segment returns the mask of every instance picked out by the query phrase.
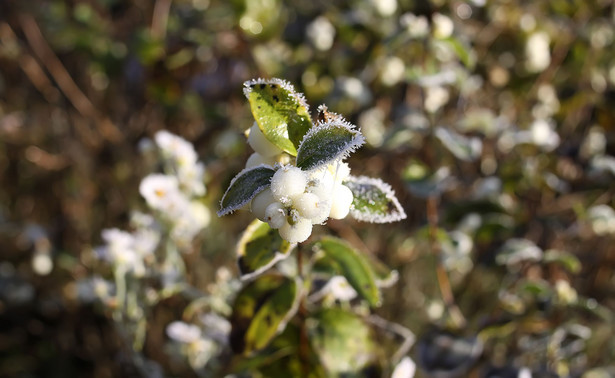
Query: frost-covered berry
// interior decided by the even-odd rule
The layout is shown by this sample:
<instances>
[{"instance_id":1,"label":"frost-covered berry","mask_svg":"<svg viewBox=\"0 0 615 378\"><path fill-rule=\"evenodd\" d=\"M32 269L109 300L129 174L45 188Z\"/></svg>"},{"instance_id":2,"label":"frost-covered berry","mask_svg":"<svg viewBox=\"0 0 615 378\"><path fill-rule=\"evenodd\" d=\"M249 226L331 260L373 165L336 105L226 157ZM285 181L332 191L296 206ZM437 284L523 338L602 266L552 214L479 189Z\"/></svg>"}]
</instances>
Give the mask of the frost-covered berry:
<instances>
[{"instance_id":1,"label":"frost-covered berry","mask_svg":"<svg viewBox=\"0 0 615 378\"><path fill-rule=\"evenodd\" d=\"M309 219L314 224L323 223L327 218L329 214L329 208L328 201L320 198L320 197L313 193L308 192L297 197L293 204L293 205L302 217Z\"/></svg>"},{"instance_id":2,"label":"frost-covered berry","mask_svg":"<svg viewBox=\"0 0 615 378\"><path fill-rule=\"evenodd\" d=\"M348 214L353 200L353 195L351 191L347 186L343 185L337 185L334 189L332 199L332 203L330 212L329 217L336 219L341 219L345 218Z\"/></svg>"},{"instance_id":3,"label":"frost-covered berry","mask_svg":"<svg viewBox=\"0 0 615 378\"><path fill-rule=\"evenodd\" d=\"M264 164L272 166L275 164L275 159L272 157L266 157L256 152L252 154L251 154L246 163L246 168L251 168L259 165Z\"/></svg>"},{"instance_id":4,"label":"frost-covered berry","mask_svg":"<svg viewBox=\"0 0 615 378\"><path fill-rule=\"evenodd\" d=\"M251 203L251 211L259 220L264 221L265 217L265 211L268 206L276 201L270 189L266 189L254 197Z\"/></svg>"},{"instance_id":5,"label":"frost-covered berry","mask_svg":"<svg viewBox=\"0 0 615 378\"><path fill-rule=\"evenodd\" d=\"M279 154L283 151L268 140L258 126L258 125L255 121L250 130L248 138L248 142L252 149L261 155L267 157L271 157L275 155Z\"/></svg>"},{"instance_id":6,"label":"frost-covered berry","mask_svg":"<svg viewBox=\"0 0 615 378\"><path fill-rule=\"evenodd\" d=\"M299 168L287 165L282 167L276 171L271 180L271 190L275 198L283 203L294 197L304 193L307 183L307 175Z\"/></svg>"},{"instance_id":7,"label":"frost-covered berry","mask_svg":"<svg viewBox=\"0 0 615 378\"><path fill-rule=\"evenodd\" d=\"M285 207L279 202L274 202L267 207L265 211L265 220L269 225L272 229L277 229L281 227L287 223Z\"/></svg>"},{"instance_id":8,"label":"frost-covered berry","mask_svg":"<svg viewBox=\"0 0 615 378\"><path fill-rule=\"evenodd\" d=\"M278 229L281 237L289 242L294 243L299 243L304 241L311 235L312 229L312 225L311 221L305 218L298 218L294 224L287 223Z\"/></svg>"}]
</instances>

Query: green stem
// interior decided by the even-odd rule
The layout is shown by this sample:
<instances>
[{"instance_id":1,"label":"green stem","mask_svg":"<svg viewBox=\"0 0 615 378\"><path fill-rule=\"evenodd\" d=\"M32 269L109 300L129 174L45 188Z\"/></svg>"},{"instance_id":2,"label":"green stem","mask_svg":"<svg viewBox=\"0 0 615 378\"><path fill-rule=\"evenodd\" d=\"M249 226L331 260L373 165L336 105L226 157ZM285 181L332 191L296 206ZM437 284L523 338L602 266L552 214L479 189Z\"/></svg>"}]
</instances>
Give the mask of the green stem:
<instances>
[{"instance_id":1,"label":"green stem","mask_svg":"<svg viewBox=\"0 0 615 378\"><path fill-rule=\"evenodd\" d=\"M309 377L309 368L310 364L309 353L309 342L306 324L307 315L305 290L302 290L298 311L299 327L299 358L301 363L302 377ZM303 270L303 256L301 244L297 244L297 273L303 286L304 279Z\"/></svg>"}]
</instances>

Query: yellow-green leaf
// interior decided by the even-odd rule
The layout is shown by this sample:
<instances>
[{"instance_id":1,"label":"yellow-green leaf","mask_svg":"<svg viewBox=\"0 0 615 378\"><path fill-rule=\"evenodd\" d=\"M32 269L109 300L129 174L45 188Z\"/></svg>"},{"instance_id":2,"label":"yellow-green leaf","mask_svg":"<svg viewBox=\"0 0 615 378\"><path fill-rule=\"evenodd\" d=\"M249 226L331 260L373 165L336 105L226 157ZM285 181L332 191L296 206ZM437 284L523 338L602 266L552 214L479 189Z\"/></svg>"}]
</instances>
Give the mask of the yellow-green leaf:
<instances>
[{"instance_id":1,"label":"yellow-green leaf","mask_svg":"<svg viewBox=\"0 0 615 378\"><path fill-rule=\"evenodd\" d=\"M301 285L298 280L293 280L277 274L268 274L260 276L242 289L235 300L231 317L232 328L230 338L231 347L235 352L250 356L266 347L274 337L284 330L287 323L297 311Z\"/></svg>"},{"instance_id":2,"label":"yellow-green leaf","mask_svg":"<svg viewBox=\"0 0 615 378\"><path fill-rule=\"evenodd\" d=\"M285 81L276 78L268 80L262 79L252 80L244 83L244 93L250 104L252 113L259 127L267 139L285 152L295 156L300 143L304 136L312 126L312 123L308 107L302 95L294 90L293 86Z\"/></svg>"},{"instance_id":3,"label":"yellow-green leaf","mask_svg":"<svg viewBox=\"0 0 615 378\"><path fill-rule=\"evenodd\" d=\"M369 368L378 368L373 366L376 362L377 356L372 338L372 333L370 328L360 317L355 314L339 308L328 308L320 311L308 320L310 338L313 348L319 356L321 362L331 376L362 376L360 372Z\"/></svg>"}]
</instances>

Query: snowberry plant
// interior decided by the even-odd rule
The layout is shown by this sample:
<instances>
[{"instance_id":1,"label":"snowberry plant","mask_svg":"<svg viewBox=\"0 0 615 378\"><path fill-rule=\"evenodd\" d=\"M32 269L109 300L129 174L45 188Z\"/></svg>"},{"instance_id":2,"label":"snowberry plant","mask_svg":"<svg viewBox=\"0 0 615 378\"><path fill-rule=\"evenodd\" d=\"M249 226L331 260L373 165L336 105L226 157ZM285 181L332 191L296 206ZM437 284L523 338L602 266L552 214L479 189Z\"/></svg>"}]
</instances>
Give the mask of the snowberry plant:
<instances>
[{"instance_id":1,"label":"snowberry plant","mask_svg":"<svg viewBox=\"0 0 615 378\"><path fill-rule=\"evenodd\" d=\"M379 179L353 176L345 159L364 143L364 137L356 127L324 106L319 107L314 121L305 100L290 84L278 79L246 81L243 88L255 120L248 132L248 143L255 152L249 158L244 169L232 179L222 199L218 215L223 216L240 209L248 209L257 218L247 228L238 245L238 266L245 285L236 297L231 318L230 344L235 353L243 356L247 361L236 370L249 370L267 376L335 376L360 374L366 371L386 371L390 368L374 335L391 333L405 339L390 363L398 363L406 352L411 334L405 329L369 314L371 308L381 305L381 289L395 281L396 274L369 255L361 252L345 240L330 236L309 239L314 229L326 224L328 219L342 219L350 216L361 221L387 223L404 219L406 215L390 186ZM296 255L296 265L288 258L294 250ZM384 328L387 332L375 332L374 327Z\"/></svg>"}]
</instances>

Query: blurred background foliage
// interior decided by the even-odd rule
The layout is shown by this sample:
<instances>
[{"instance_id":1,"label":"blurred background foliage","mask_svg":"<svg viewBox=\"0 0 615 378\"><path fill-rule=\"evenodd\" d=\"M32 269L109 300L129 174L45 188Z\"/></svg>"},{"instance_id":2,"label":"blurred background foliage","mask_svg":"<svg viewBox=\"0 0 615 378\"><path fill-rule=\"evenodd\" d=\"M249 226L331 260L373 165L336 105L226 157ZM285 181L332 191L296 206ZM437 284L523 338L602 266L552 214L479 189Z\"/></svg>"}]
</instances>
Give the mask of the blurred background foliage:
<instances>
[{"instance_id":1,"label":"blurred background foliage","mask_svg":"<svg viewBox=\"0 0 615 378\"><path fill-rule=\"evenodd\" d=\"M3 0L0 7L0 376L132 376L137 374L124 343L100 307L79 301L76 283L97 269L91 247L101 244L100 230L113 226L127 227L130 209L145 207L137 189L147 165L139 151L139 141L165 128L190 140L207 168L207 204L215 210L224 189L250 153L242 133L253 121L240 87L243 81L257 77L281 77L293 83L312 105L322 103L360 126L368 142L349 162L354 174L382 177L394 187L409 218L391 226L330 221L328 229L399 270L399 282L387 291L379 315L409 327L419 338L411 353L423 376L514 376L525 366L537 376L615 376L615 344L613 322L615 307L615 129L615 8L612 0L580 1L473 0L469 1L353 0L347 1L213 0ZM213 282L217 266L234 267L234 247L250 216L245 214L212 221L186 257L189 279L196 288ZM165 326L180 315L186 300L176 296L160 302L150 319L143 353L173 375L194 375L187 366L172 361L164 354Z\"/></svg>"}]
</instances>

